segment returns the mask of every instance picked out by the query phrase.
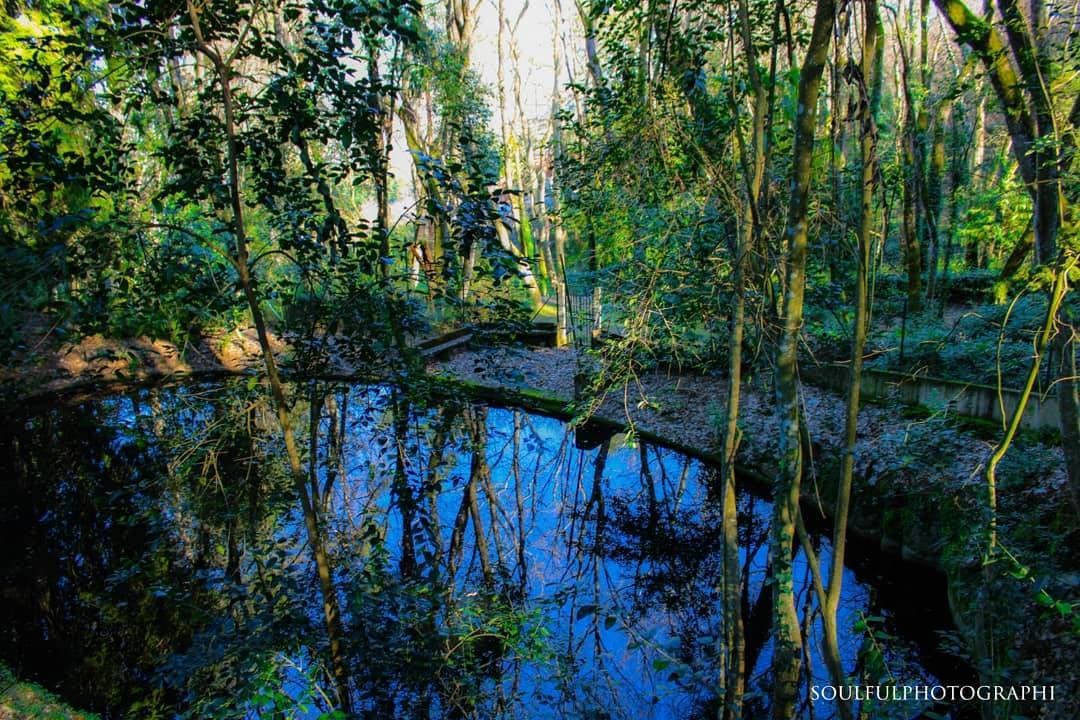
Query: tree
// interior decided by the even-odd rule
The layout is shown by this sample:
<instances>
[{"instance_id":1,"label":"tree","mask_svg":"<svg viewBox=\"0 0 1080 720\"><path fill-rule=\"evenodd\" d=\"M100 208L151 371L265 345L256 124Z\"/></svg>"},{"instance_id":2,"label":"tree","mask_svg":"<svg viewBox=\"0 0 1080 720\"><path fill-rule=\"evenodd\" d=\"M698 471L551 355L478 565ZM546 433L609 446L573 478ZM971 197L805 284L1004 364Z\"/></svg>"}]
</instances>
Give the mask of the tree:
<instances>
[{"instance_id":1,"label":"tree","mask_svg":"<svg viewBox=\"0 0 1080 720\"><path fill-rule=\"evenodd\" d=\"M1033 200L1033 242L1038 263L1057 266L1059 274L1077 252L1075 230L1070 230L1062 243L1059 235L1068 204L1061 176L1072 172L1076 133L1080 125L1080 93L1074 97L1070 108L1063 118L1051 90L1055 75L1049 58L1046 20L1040 15L1027 17L1015 0L999 0L997 6L1003 18L1005 37L988 21L973 14L962 0L934 0L954 31L957 41L969 47L982 62L1003 111L1019 173ZM1080 510L1080 393L1075 367L1077 332L1075 319L1069 316L1067 306L1062 306L1062 313L1055 318L1053 353L1058 359L1058 395L1062 440L1074 503ZM1045 6L1037 5L1038 12L1045 12Z\"/></svg>"},{"instance_id":2,"label":"tree","mask_svg":"<svg viewBox=\"0 0 1080 720\"><path fill-rule=\"evenodd\" d=\"M770 541L770 562L776 582L773 605L775 644L773 654L773 696L772 717L779 720L793 717L801 662L802 641L793 588L792 548L799 511L801 477L803 470L799 407L798 346L802 330L808 242L808 207L819 88L834 26L835 4L832 0L817 0L811 37L799 77L790 197L786 232L788 247L786 284L782 316L783 326L776 352L775 392L780 439L779 448L780 464L774 487L773 526Z\"/></svg>"},{"instance_id":3,"label":"tree","mask_svg":"<svg viewBox=\"0 0 1080 720\"><path fill-rule=\"evenodd\" d=\"M874 201L880 177L877 158L877 107L874 99L880 97L882 49L884 37L876 0L863 0L864 21L861 64L855 78L858 92L861 162L860 209L856 251L855 312L845 414L845 439L833 518L834 523L828 584L820 601L824 630L824 655L833 683L839 687L846 681L841 661L838 628L838 613L841 596L857 436L864 351L869 321L870 290L869 275L871 268L875 212ZM848 703L840 702L841 716L851 717L851 709Z\"/></svg>"}]
</instances>

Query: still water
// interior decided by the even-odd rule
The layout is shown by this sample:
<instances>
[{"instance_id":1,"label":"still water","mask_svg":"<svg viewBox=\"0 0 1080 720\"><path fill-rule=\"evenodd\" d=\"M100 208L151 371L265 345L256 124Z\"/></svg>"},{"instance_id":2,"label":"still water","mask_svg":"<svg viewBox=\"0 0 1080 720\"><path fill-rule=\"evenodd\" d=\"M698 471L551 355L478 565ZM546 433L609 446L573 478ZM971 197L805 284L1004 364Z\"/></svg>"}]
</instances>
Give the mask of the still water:
<instances>
[{"instance_id":1,"label":"still water","mask_svg":"<svg viewBox=\"0 0 1080 720\"><path fill-rule=\"evenodd\" d=\"M312 383L294 385L292 419L305 473L299 479L289 471L279 425L255 380L208 384L192 383L22 409L3 420L0 460L0 658L21 677L38 681L75 705L111 717L331 718L343 691L357 717L715 718L723 540L715 469L675 451L610 434L582 433L557 418L457 399L422 400L389 386ZM882 585L877 560L855 556L845 581L840 623L845 667L861 682L933 683L936 653L926 651L935 621L908 617L911 598ZM740 555L744 567L748 676L747 717L767 713L770 619L767 574L768 501L740 488ZM810 684L827 683L807 566L797 563L795 583L809 638L800 716L829 718L834 708L810 701ZM875 717L911 717L921 708L898 705L873 709ZM829 555L826 538L816 537L823 559Z\"/></svg>"}]
</instances>

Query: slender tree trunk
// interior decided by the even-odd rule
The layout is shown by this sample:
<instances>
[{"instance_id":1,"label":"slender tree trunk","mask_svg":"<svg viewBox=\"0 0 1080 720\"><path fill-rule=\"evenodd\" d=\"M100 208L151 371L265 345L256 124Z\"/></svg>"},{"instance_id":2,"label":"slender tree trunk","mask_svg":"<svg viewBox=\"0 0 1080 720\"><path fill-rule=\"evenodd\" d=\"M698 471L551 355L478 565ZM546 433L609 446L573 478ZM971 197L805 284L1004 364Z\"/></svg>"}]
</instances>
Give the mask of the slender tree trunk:
<instances>
[{"instance_id":1,"label":"slender tree trunk","mask_svg":"<svg viewBox=\"0 0 1080 720\"><path fill-rule=\"evenodd\" d=\"M764 167L770 168L775 145L774 138L774 115L777 69L780 40L780 21L783 9L783 0L776 0L772 22L770 59L767 89L765 132L765 152ZM759 207L761 211L767 214L772 207L773 199L770 184L767 180L763 183Z\"/></svg>"},{"instance_id":2,"label":"slender tree trunk","mask_svg":"<svg viewBox=\"0 0 1080 720\"><path fill-rule=\"evenodd\" d=\"M985 106L986 101L984 93L980 93L976 110L974 136L974 147L971 166L972 189L978 191L983 189L985 180L984 169L986 145ZM965 248L965 265L970 268L980 268L980 250L978 236L974 236Z\"/></svg>"},{"instance_id":3,"label":"slender tree trunk","mask_svg":"<svg viewBox=\"0 0 1080 720\"><path fill-rule=\"evenodd\" d=\"M842 57L842 46L838 39L833 45L833 58L830 64L829 82L830 86L829 101L830 109L829 148L830 152L829 175L832 195L833 215L830 231L826 242L821 243L831 282L837 281L839 273L837 258L844 244L848 225L846 216L845 199L843 189L843 170L847 163L844 150L845 136L843 118L843 82L841 77Z\"/></svg>"},{"instance_id":4,"label":"slender tree trunk","mask_svg":"<svg viewBox=\"0 0 1080 720\"><path fill-rule=\"evenodd\" d=\"M902 202L902 241L904 262L907 273L907 292L906 315L917 314L922 310L922 249L919 238L918 217L917 213L919 201L921 180L919 170L918 156L919 152L917 137L918 132L916 110L912 96L910 72L910 61L898 24L896 30L901 62L901 78L903 86L904 112L901 127L898 131L902 146L903 189Z\"/></svg>"},{"instance_id":5,"label":"slender tree trunk","mask_svg":"<svg viewBox=\"0 0 1080 720\"><path fill-rule=\"evenodd\" d=\"M874 199L879 177L876 155L877 130L876 119L871 99L876 89L868 88L868 84L880 80L881 75L875 72L874 64L878 54L877 44L883 41L876 0L864 0L865 16L859 95L860 144L862 168L861 179L860 216L858 232L855 317L852 338L852 354L847 393L845 421L845 444L836 498L830 574L822 613L824 632L824 655L834 686L845 684L838 637L838 612L842 588L848 519L851 499L860 397L863 358L869 313L869 270L871 262L872 234L875 226ZM839 706L842 717L851 718L851 706L842 701Z\"/></svg>"},{"instance_id":6,"label":"slender tree trunk","mask_svg":"<svg viewBox=\"0 0 1080 720\"><path fill-rule=\"evenodd\" d=\"M603 88L603 74L597 51L597 42L591 14L592 10L584 0L574 0L581 21L586 54L587 65L591 81L594 88Z\"/></svg>"},{"instance_id":7,"label":"slender tree trunk","mask_svg":"<svg viewBox=\"0 0 1080 720\"><path fill-rule=\"evenodd\" d=\"M1043 324L1035 340L1034 355L1020 397L1007 426L1005 435L988 462L985 474L987 485L987 499L989 514L986 532L986 555L988 559L994 554L997 542L997 492L996 469L1018 431L1025 410L1038 378L1040 365L1056 329L1055 325L1059 310L1068 291L1068 275L1077 264L1075 259L1069 260L1063 259L1055 269L1053 280L1049 293L1047 310ZM1075 359L1069 366L1075 367Z\"/></svg>"},{"instance_id":8,"label":"slender tree trunk","mask_svg":"<svg viewBox=\"0 0 1080 720\"><path fill-rule=\"evenodd\" d=\"M402 95L398 104L397 113L403 127L407 147L414 159L431 155L432 149L421 133L420 121L408 96ZM441 288L441 278L438 267L442 260L444 243L449 234L449 225L442 213L435 213L430 219L428 234L429 245L425 249L427 260L433 271L428 274L428 282ZM437 182L425 173L417 171L421 180L418 189L420 206L426 208L429 204L444 208L446 204Z\"/></svg>"},{"instance_id":9,"label":"slender tree trunk","mask_svg":"<svg viewBox=\"0 0 1080 720\"><path fill-rule=\"evenodd\" d=\"M378 273L388 287L392 276L392 258L390 245L389 196L389 146L388 137L392 127L392 112L387 112L384 99L378 92L381 82L378 61L378 46L374 44L369 48L368 69L368 78L371 85L371 106L378 109L377 124L372 151L372 156L374 168L373 177L376 193L376 229L379 251Z\"/></svg>"},{"instance_id":10,"label":"slender tree trunk","mask_svg":"<svg viewBox=\"0 0 1080 720\"><path fill-rule=\"evenodd\" d=\"M927 236L930 243L930 258L927 270L927 297L929 301L937 297L938 287L938 267L941 253L940 242L940 221L944 197L942 180L945 172L945 127L949 117L950 103L948 97L940 100L936 109L932 132L932 138L928 168L924 185L925 189L924 206L926 218Z\"/></svg>"},{"instance_id":11,"label":"slender tree trunk","mask_svg":"<svg viewBox=\"0 0 1080 720\"><path fill-rule=\"evenodd\" d=\"M505 82L505 67L506 25L505 0L497 0L497 81L496 85L499 110L503 189L509 189L511 184L509 136L510 135L506 109L507 96Z\"/></svg>"},{"instance_id":12,"label":"slender tree trunk","mask_svg":"<svg viewBox=\"0 0 1080 720\"><path fill-rule=\"evenodd\" d=\"M343 645L344 633L332 570L316 508L308 489L308 480L296 441L283 384L277 367L261 307L248 266L249 256L239 175L239 143L235 124L231 58L226 59L203 39L199 11L193 0L187 0L187 7L199 51L212 63L220 83L223 108L233 234L236 252L235 263L240 284L255 325L278 421L282 431L294 486L301 502L308 538L316 564L316 570L323 597L323 609L329 639L331 667L337 687L338 701L345 714L352 714L352 702Z\"/></svg>"},{"instance_id":13,"label":"slender tree trunk","mask_svg":"<svg viewBox=\"0 0 1080 720\"><path fill-rule=\"evenodd\" d=\"M794 142L793 173L786 234L788 239L787 285L783 311L783 327L777 351L776 398L780 439L780 465L774 492L773 524L770 547L774 585L773 719L786 720L794 716L801 662L802 640L794 597L792 549L798 512L802 465L799 412L799 385L797 367L799 338L802 328L808 242L808 204L820 83L827 56L836 13L835 0L817 0L810 45L800 74Z\"/></svg>"},{"instance_id":14,"label":"slender tree trunk","mask_svg":"<svg viewBox=\"0 0 1080 720\"><path fill-rule=\"evenodd\" d=\"M966 125L964 107L961 102L954 111L949 124L949 194L948 213L949 219L944 250L941 284L937 316L942 317L949 295L952 259L956 249L957 234L960 228L963 209L961 205L962 199L961 188L968 183L970 176L967 172L966 140L964 136Z\"/></svg>"},{"instance_id":15,"label":"slender tree trunk","mask_svg":"<svg viewBox=\"0 0 1080 720\"><path fill-rule=\"evenodd\" d=\"M743 213L734 260L734 302L730 322L729 347L728 392L724 438L724 458L721 470L724 544L723 595L724 646L727 653L725 675L720 678L723 704L720 715L724 720L741 718L746 669L741 567L739 552L736 476L735 468L739 441L738 421L741 391L742 350L746 312L745 290L748 261L760 223L758 206L765 172L765 127L768 111L768 96L757 66L757 54L754 49L747 1L739 0L739 27L752 93L751 136L749 154L741 139L738 144L746 178Z\"/></svg>"},{"instance_id":16,"label":"slender tree trunk","mask_svg":"<svg viewBox=\"0 0 1080 720\"><path fill-rule=\"evenodd\" d=\"M552 103L550 120L551 126L550 208L549 223L549 238L552 244L552 264L548 269L557 279L556 293L557 311L556 344L561 346L569 342L570 326L568 300L568 289L566 285L565 256L566 232L559 214L561 201L558 175L562 158L561 123L558 116L561 106L561 75L563 68L563 59L561 37L562 27L561 0L554 0L553 77Z\"/></svg>"}]
</instances>

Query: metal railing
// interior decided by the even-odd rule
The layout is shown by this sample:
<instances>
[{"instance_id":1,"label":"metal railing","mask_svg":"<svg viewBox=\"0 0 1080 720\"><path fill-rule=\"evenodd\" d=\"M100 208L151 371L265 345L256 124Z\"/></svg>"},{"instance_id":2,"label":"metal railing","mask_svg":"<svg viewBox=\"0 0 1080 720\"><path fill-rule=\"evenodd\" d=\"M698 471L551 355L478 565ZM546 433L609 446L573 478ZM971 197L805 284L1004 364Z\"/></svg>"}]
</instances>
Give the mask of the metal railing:
<instances>
[{"instance_id":1,"label":"metal railing","mask_svg":"<svg viewBox=\"0 0 1080 720\"><path fill-rule=\"evenodd\" d=\"M601 292L600 288L587 289L585 293L580 292L580 288L573 288L579 293L572 293L568 287L566 295L569 312L569 323L568 332L572 337L574 345L579 348L587 348L591 346L594 338L599 334L602 321L602 311Z\"/></svg>"}]
</instances>

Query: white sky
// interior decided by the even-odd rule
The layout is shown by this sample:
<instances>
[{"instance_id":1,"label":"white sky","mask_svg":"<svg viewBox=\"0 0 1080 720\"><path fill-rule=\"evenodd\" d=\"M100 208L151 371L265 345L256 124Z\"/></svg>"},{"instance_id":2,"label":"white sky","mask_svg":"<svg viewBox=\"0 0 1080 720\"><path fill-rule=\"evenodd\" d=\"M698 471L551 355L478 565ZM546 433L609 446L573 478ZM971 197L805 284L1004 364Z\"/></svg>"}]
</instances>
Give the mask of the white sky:
<instances>
[{"instance_id":1,"label":"white sky","mask_svg":"<svg viewBox=\"0 0 1080 720\"><path fill-rule=\"evenodd\" d=\"M523 107L528 120L547 118L550 113L551 93L553 85L553 65L554 11L551 0L504 0L506 18L512 25L524 6L525 10L517 29ZM498 57L498 0L480 0L477 9L477 27L474 35L471 65L491 92L493 131L498 133L501 120L497 107ZM392 222L414 202L410 176L412 159L407 149L401 128L397 126L390 161L391 171L399 181L399 194L391 209ZM508 46L505 50L506 75L504 79L508 114L513 112L513 60ZM564 29L577 20L574 0L561 0ZM564 60L561 84L565 86L568 81ZM510 34L506 32L506 42L510 43Z\"/></svg>"},{"instance_id":2,"label":"white sky","mask_svg":"<svg viewBox=\"0 0 1080 720\"><path fill-rule=\"evenodd\" d=\"M516 20L523 6L527 6L517 31L517 42L520 56L523 99L526 114L532 119L547 116L550 111L553 65L554 12L549 0L504 0L506 18L511 24ZM497 0L481 0L475 37L472 62L485 84L497 90L498 60L497 50L498 32ZM512 90L513 78L510 53L507 48L506 88L508 108L513 101ZM564 0L564 26L568 1L572 5L573 0ZM562 83L566 82L565 69Z\"/></svg>"}]
</instances>

